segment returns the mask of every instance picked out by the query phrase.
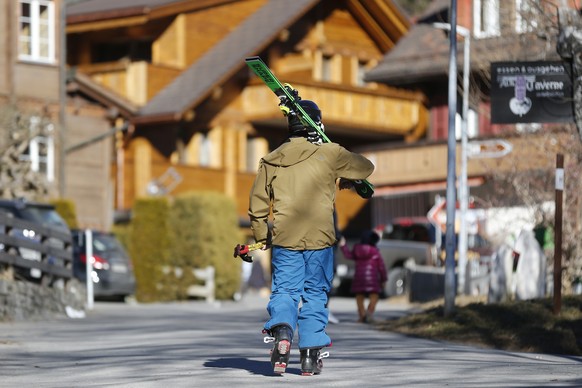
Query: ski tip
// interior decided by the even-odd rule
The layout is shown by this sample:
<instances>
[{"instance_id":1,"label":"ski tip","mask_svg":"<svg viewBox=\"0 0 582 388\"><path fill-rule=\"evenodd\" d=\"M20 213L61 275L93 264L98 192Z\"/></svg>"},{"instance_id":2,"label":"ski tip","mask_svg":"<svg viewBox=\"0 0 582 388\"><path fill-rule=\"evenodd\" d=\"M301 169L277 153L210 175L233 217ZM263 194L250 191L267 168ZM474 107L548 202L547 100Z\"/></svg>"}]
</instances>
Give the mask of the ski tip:
<instances>
[{"instance_id":1,"label":"ski tip","mask_svg":"<svg viewBox=\"0 0 582 388\"><path fill-rule=\"evenodd\" d=\"M258 56L254 56L250 57L246 57L245 59L245 62L254 61L258 61L256 60L262 61L262 59Z\"/></svg>"}]
</instances>

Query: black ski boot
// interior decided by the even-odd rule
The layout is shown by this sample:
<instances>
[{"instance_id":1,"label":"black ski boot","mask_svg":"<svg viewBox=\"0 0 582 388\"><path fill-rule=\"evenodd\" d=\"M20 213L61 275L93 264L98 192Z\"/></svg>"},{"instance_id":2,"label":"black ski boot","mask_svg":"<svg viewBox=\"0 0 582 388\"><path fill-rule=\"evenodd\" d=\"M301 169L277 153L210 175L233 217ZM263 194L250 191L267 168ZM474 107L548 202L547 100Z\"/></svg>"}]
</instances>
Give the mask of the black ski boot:
<instances>
[{"instance_id":1,"label":"black ski boot","mask_svg":"<svg viewBox=\"0 0 582 388\"><path fill-rule=\"evenodd\" d=\"M312 348L310 349L301 349L300 352L301 372L303 376L310 376L320 374L323 367L323 363L322 359L329 357L329 352L325 352L321 353L321 348Z\"/></svg>"},{"instance_id":2,"label":"black ski boot","mask_svg":"<svg viewBox=\"0 0 582 388\"><path fill-rule=\"evenodd\" d=\"M263 330L264 333L269 335L263 339L265 343L269 343L274 342L274 346L271 352L271 362L274 372L280 374L284 373L288 364L293 336L293 329L289 326L284 324L273 327L269 330Z\"/></svg>"}]
</instances>

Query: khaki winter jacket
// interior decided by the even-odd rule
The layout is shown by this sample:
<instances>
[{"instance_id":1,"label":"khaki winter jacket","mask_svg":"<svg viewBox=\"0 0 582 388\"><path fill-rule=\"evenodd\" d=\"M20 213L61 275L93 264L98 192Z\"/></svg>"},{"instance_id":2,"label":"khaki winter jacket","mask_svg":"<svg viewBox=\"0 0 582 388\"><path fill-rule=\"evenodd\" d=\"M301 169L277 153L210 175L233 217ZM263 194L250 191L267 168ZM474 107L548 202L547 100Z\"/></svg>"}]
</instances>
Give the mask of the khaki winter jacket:
<instances>
[{"instance_id":1,"label":"khaki winter jacket","mask_svg":"<svg viewBox=\"0 0 582 388\"><path fill-rule=\"evenodd\" d=\"M333 213L337 178L344 178L352 180L365 179L374 171L374 165L363 156L348 151L339 145L334 143L315 145L301 137L291 139L260 160L259 170L250 194L249 214L253 233L257 242L266 242L268 232L268 217L272 206L273 217L272 244L293 250L315 250L332 246L336 241L333 218Z\"/></svg>"}]
</instances>

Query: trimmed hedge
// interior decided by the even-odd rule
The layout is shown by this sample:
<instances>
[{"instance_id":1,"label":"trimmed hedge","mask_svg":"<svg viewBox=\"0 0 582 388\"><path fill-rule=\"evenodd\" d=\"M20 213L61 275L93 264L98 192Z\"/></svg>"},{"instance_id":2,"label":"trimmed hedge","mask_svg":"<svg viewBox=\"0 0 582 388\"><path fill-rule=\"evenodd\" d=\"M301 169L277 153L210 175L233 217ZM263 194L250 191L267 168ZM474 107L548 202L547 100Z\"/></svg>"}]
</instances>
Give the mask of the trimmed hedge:
<instances>
[{"instance_id":1,"label":"trimmed hedge","mask_svg":"<svg viewBox=\"0 0 582 388\"><path fill-rule=\"evenodd\" d=\"M130 231L129 252L133 262L136 281L136 299L141 302L167 301L176 299L176 293L174 287L166 287L169 281L163 272L164 266L170 265L171 231L168 223L170 208L170 204L167 198L161 197L138 199L134 205Z\"/></svg>"},{"instance_id":2,"label":"trimmed hedge","mask_svg":"<svg viewBox=\"0 0 582 388\"><path fill-rule=\"evenodd\" d=\"M216 299L231 299L239 289L241 276L241 261L233 258L233 250L236 244L240 243L242 236L238 227L238 219L234 201L225 195L215 192L192 192L177 196L172 206L170 222L173 233L172 255L175 264L184 270L181 280L180 293L179 297L185 298L188 285L196 283L191 270L205 267L209 265L214 266L216 273Z\"/></svg>"},{"instance_id":3,"label":"trimmed hedge","mask_svg":"<svg viewBox=\"0 0 582 388\"><path fill-rule=\"evenodd\" d=\"M232 299L235 293L239 290L241 274L241 260L233 258L233 247L241 241L242 235L238 227L238 220L234 200L220 193L214 192L193 192L180 195L171 202L166 198L160 197L137 200L134 206L132 221L128 226L115 226L113 230L127 248L132 259L137 284L136 291L136 299L141 302L180 300L188 299L187 291L189 286L199 283L191 270L213 265L216 271L216 299Z\"/></svg>"},{"instance_id":4,"label":"trimmed hedge","mask_svg":"<svg viewBox=\"0 0 582 388\"><path fill-rule=\"evenodd\" d=\"M77 216L76 211L75 205L73 201L66 199L61 198L50 201L50 204L52 204L57 212L64 220L67 224L70 229L74 229L78 228Z\"/></svg>"}]
</instances>

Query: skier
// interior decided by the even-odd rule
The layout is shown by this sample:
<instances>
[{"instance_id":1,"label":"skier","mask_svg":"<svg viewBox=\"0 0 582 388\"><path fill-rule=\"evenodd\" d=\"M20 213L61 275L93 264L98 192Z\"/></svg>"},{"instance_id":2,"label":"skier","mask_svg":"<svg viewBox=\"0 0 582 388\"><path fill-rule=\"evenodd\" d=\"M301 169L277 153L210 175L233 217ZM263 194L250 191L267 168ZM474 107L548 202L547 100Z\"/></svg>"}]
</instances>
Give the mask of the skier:
<instances>
[{"instance_id":1,"label":"skier","mask_svg":"<svg viewBox=\"0 0 582 388\"><path fill-rule=\"evenodd\" d=\"M283 373L287 367L295 328L298 327L300 358L302 375L320 374L323 364L321 359L328 356L328 352L321 353L322 348L331 346L332 341L325 331L328 321L328 296L333 276L333 247L336 242L333 215L337 179L341 190L353 187L351 180L364 180L373 172L374 165L363 156L350 152L336 143L324 143L316 130L303 125L297 115L281 102L280 106L288 121L289 138L276 149L261 159L259 169L250 194L249 216L255 240L266 244L266 249L272 247L272 278L271 295L267 307L270 318L264 325L265 343L275 343L270 358L275 373ZM313 101L300 100L299 104L314 122L323 129L321 110ZM269 229L268 221L271 211L273 215L273 228Z\"/></svg>"}]
</instances>

